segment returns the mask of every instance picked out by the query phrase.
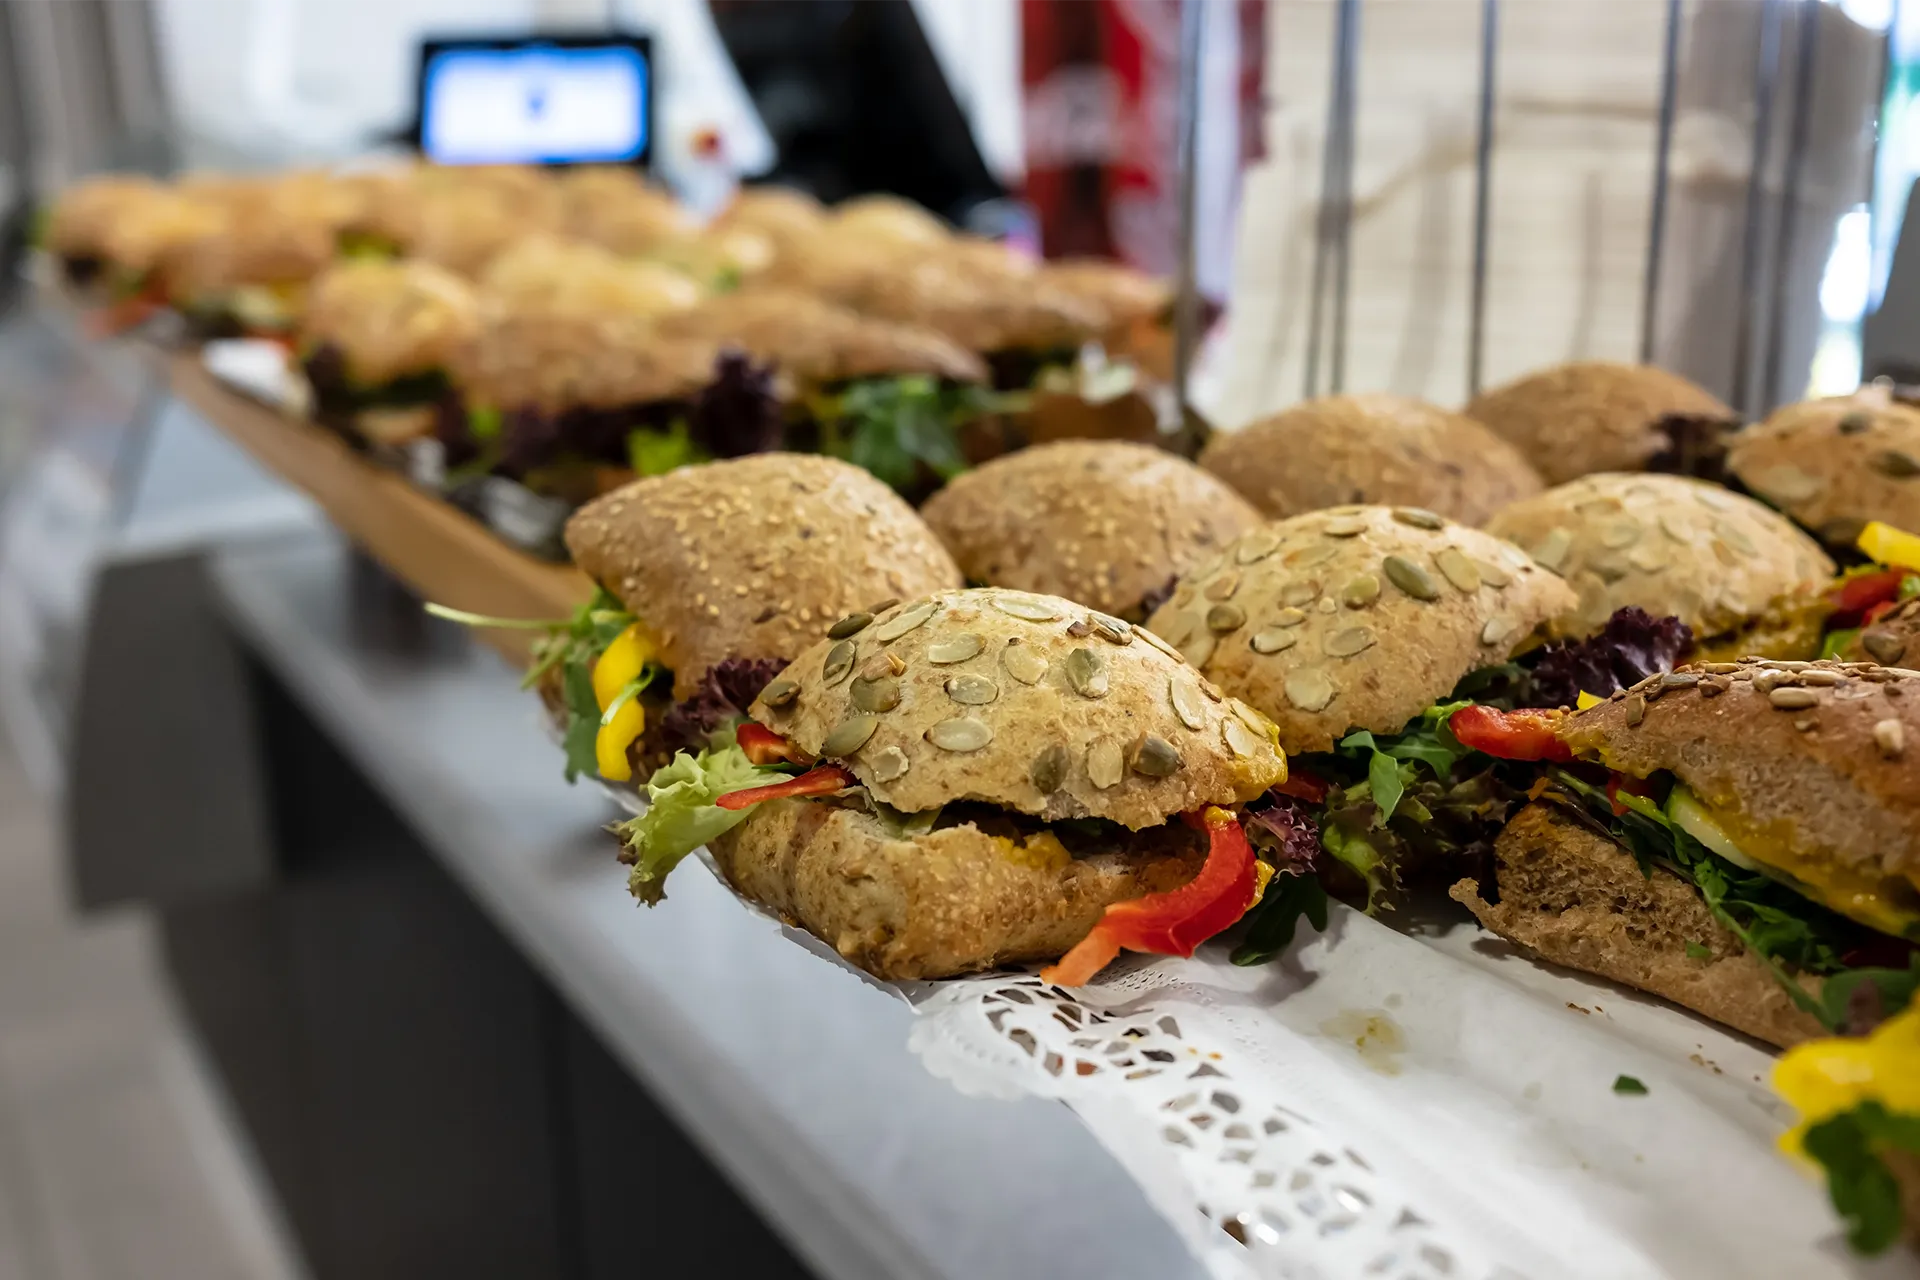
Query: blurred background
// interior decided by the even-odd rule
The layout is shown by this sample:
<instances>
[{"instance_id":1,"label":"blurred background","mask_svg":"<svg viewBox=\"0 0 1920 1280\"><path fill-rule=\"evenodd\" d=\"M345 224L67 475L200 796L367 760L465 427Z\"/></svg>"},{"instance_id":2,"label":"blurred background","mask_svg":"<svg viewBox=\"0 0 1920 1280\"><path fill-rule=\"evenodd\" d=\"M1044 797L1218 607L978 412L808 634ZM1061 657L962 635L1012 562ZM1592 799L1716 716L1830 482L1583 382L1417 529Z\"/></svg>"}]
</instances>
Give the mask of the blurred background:
<instances>
[{"instance_id":1,"label":"blurred background","mask_svg":"<svg viewBox=\"0 0 1920 1280\"><path fill-rule=\"evenodd\" d=\"M237 995L262 951L233 948L232 882L211 898L91 882L64 864L62 836L114 841L134 864L155 796L93 767L81 727L112 736L114 688L170 682L220 642L191 629L82 644L102 580L170 602L246 587L239 569L210 586L189 552L304 529L313 513L214 442L132 362L88 350L41 315L17 266L40 203L85 174L371 163L441 139L494 139L542 114L527 96L434 98L423 74L431 41L509 48L547 37L645 37L644 162L688 204L710 214L744 181L776 180L828 199L893 191L964 227L1050 255L1102 255L1189 280L1204 306L1191 403L1224 429L1325 390L1388 390L1456 405L1476 389L1563 359L1645 360L1685 373L1754 419L1779 403L1920 370L1920 265L1899 250L1920 153L1920 5L1891 0L1195 0L1192 98L1181 96L1182 0L0 0L0 197L9 248L0 331L0 899L0 1280L325 1276L625 1274L647 1256L620 1205L576 1233L570 1207L504 1212L644 1159L670 1171L646 1220L686 1228L656 1273L861 1274L776 1213L775 1182L737 1198L739 1157L710 1166L719 1138L690 1141L588 1034L567 1023L568 1078L636 1125L632 1150L592 1151L556 1185L470 1154L471 1186L379 1154L411 1100L361 1097L349 1066L380 1043L338 1009L334 1060L308 1067L313 1018L288 1020L276 997ZM211 829L277 822L351 845L419 849L419 816L394 812L312 726L286 730L273 758L203 763L312 786L291 810L190 815ZM375 988L424 944L388 940L347 956L275 950L273 965L362 968ZM227 709L192 702L151 750L190 752ZM352 897L355 871L287 912L293 938ZM357 1155L330 1163L311 1151L310 1110L357 1134ZM1182 121L1191 125L1191 244L1183 246ZM512 1014L544 1027L566 1018L548 992ZM442 873L415 869L423 895L466 904ZM298 721L281 694L261 694L264 718ZM391 1212L374 1216L348 1189L370 1183ZM381 815L342 834L327 825L345 812ZM1165 1276L1164 1240L1135 1255ZM997 1122L956 1109L955 1132ZM403 1001L385 1012L394 1026L421 1016ZM450 934L485 932L456 907ZM426 746L393 745L398 770ZM905 1039L885 1021L874 1043Z\"/></svg>"}]
</instances>

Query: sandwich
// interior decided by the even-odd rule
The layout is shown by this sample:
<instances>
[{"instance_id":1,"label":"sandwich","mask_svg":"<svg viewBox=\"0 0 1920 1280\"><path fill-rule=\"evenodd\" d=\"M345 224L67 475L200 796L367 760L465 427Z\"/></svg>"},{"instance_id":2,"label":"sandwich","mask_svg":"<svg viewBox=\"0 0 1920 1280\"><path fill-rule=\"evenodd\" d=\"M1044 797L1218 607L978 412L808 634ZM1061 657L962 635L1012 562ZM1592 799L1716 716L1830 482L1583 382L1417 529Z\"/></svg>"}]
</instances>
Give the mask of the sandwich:
<instances>
[{"instance_id":1,"label":"sandwich","mask_svg":"<svg viewBox=\"0 0 1920 1280\"><path fill-rule=\"evenodd\" d=\"M493 258L478 276L477 287L489 302L508 312L551 312L657 317L696 306L706 294L703 288L690 274L661 263L619 256L591 243L538 233L522 238Z\"/></svg>"},{"instance_id":2,"label":"sandwich","mask_svg":"<svg viewBox=\"0 0 1920 1280\"><path fill-rule=\"evenodd\" d=\"M390 230L407 255L429 261L470 278L478 278L492 260L531 234L561 232L565 218L558 193L549 186L471 176L416 184L404 197L406 203Z\"/></svg>"},{"instance_id":3,"label":"sandwich","mask_svg":"<svg viewBox=\"0 0 1920 1280\"><path fill-rule=\"evenodd\" d=\"M553 181L561 205L560 223L568 234L624 257L640 257L662 244L690 236L698 227L691 213L667 193L651 185L633 168L592 166L564 170Z\"/></svg>"},{"instance_id":4,"label":"sandwich","mask_svg":"<svg viewBox=\"0 0 1920 1280\"><path fill-rule=\"evenodd\" d=\"M1413 398L1382 394L1319 396L1233 431L1215 431L1199 455L1199 464L1223 478L1271 518L1284 518L1343 504L1405 505L1426 509L1477 527L1503 507L1538 494L1543 487L1539 476L1516 448L1474 420Z\"/></svg>"},{"instance_id":5,"label":"sandwich","mask_svg":"<svg viewBox=\"0 0 1920 1280\"><path fill-rule=\"evenodd\" d=\"M1920 671L1830 661L1780 662L1750 658L1734 663L1689 664L1647 679L1557 721L1528 754L1542 763L1528 803L1498 838L1491 872L1463 880L1450 891L1491 931L1547 960L1648 991L1779 1047L1873 1023L1906 1006L1920 987ZM1473 707L1468 721L1499 722L1501 713Z\"/></svg>"},{"instance_id":6,"label":"sandwich","mask_svg":"<svg viewBox=\"0 0 1920 1280\"><path fill-rule=\"evenodd\" d=\"M62 193L49 210L39 234L41 246L59 263L64 278L85 297L106 307L94 317L94 327L103 332L117 332L145 320L167 304L163 265L182 247L224 228L228 214L220 203L169 188L142 177L109 175L82 182Z\"/></svg>"},{"instance_id":7,"label":"sandwich","mask_svg":"<svg viewBox=\"0 0 1920 1280\"><path fill-rule=\"evenodd\" d=\"M655 903L673 866L703 842L734 891L812 933L865 971L885 980L931 979L1034 960L1058 960L1043 976L1066 985L1087 981L1122 949L1184 955L1241 918L1273 873L1241 808L1287 776L1269 721L1199 678L1166 646L1124 623L1054 597L993 589L938 592L844 617L761 690L731 747L678 757L648 781L649 811L621 828L635 896Z\"/></svg>"},{"instance_id":8,"label":"sandwich","mask_svg":"<svg viewBox=\"0 0 1920 1280\"><path fill-rule=\"evenodd\" d=\"M1807 1041L1786 1052L1774 1070L1774 1088L1800 1113L1797 1125L1781 1138L1782 1148L1816 1166L1825 1178L1831 1201L1846 1223L1849 1243L1860 1253L1882 1253L1903 1236L1911 1247L1920 1250L1920 1003L1916 1003L1864 1035Z\"/></svg>"},{"instance_id":9,"label":"sandwich","mask_svg":"<svg viewBox=\"0 0 1920 1280\"><path fill-rule=\"evenodd\" d=\"M825 208L809 194L793 188L767 184L742 187L716 218L713 225L720 230L736 229L753 231L770 239L779 251L819 233L828 218Z\"/></svg>"},{"instance_id":10,"label":"sandwich","mask_svg":"<svg viewBox=\"0 0 1920 1280\"><path fill-rule=\"evenodd\" d=\"M1870 388L1852 396L1823 399L1785 406L1732 438L1727 459L1728 473L1748 490L1783 511L1837 550L1850 548L1868 522L1878 521L1900 529L1920 530L1920 409L1893 400L1884 389Z\"/></svg>"},{"instance_id":11,"label":"sandwich","mask_svg":"<svg viewBox=\"0 0 1920 1280\"><path fill-rule=\"evenodd\" d=\"M565 525L566 549L597 588L592 599L565 623L488 619L437 608L433 611L475 625L547 628L525 683L540 690L562 733L569 781L583 773L619 783L647 777L680 752L702 753L732 744L736 726L765 684L845 617L883 602L958 585L959 571L911 509L866 473L831 459L782 453L695 466L633 482L581 507Z\"/></svg>"},{"instance_id":12,"label":"sandwich","mask_svg":"<svg viewBox=\"0 0 1920 1280\"><path fill-rule=\"evenodd\" d=\"M479 301L464 280L426 262L352 257L338 262L316 278L307 296L299 330L298 353L313 394L316 418L353 439L387 445L431 434L438 404L448 392L447 370L457 352L479 332Z\"/></svg>"},{"instance_id":13,"label":"sandwich","mask_svg":"<svg viewBox=\"0 0 1920 1280\"><path fill-rule=\"evenodd\" d=\"M1557 485L1593 472L1658 471L1719 480L1729 435L1741 424L1737 413L1710 393L1679 376L1651 366L1585 360L1557 365L1480 393L1462 411L1514 444L1549 484Z\"/></svg>"},{"instance_id":14,"label":"sandwich","mask_svg":"<svg viewBox=\"0 0 1920 1280\"><path fill-rule=\"evenodd\" d=\"M1166 598L1175 579L1262 522L1259 513L1224 482L1182 458L1153 446L1117 441L1064 441L1039 445L995 459L954 479L925 503L921 513L971 582L1064 597L1102 612L1140 623Z\"/></svg>"},{"instance_id":15,"label":"sandwich","mask_svg":"<svg viewBox=\"0 0 1920 1280\"><path fill-rule=\"evenodd\" d=\"M1448 884L1482 864L1499 826L1524 797L1528 772L1469 747L1446 728L1450 713L1469 699L1512 707L1560 706L1583 692L1603 693L1675 662L1690 638L1678 623L1627 611L1588 641L1546 645L1548 622L1575 606L1575 592L1515 546L1422 509L1347 506L1258 526L1182 577L1173 594L1149 619L1149 628L1175 645L1202 674L1274 721L1293 765L1285 796L1264 818L1305 836L1304 854L1330 892L1376 911L1396 906L1423 883ZM1273 948L1254 945L1247 955L1264 959Z\"/></svg>"},{"instance_id":16,"label":"sandwich","mask_svg":"<svg viewBox=\"0 0 1920 1280\"><path fill-rule=\"evenodd\" d=\"M1776 511L1718 486L1678 476L1598 472L1513 503L1485 522L1487 531L1525 548L1539 564L1561 575L1578 592L1578 603L1549 621L1548 632L1555 640L1592 634L1618 609L1634 605L1657 617L1676 616L1694 633L1697 657L1710 660L1748 655L1800 659L1816 657L1828 608L1822 597L1836 569L1819 545Z\"/></svg>"}]
</instances>

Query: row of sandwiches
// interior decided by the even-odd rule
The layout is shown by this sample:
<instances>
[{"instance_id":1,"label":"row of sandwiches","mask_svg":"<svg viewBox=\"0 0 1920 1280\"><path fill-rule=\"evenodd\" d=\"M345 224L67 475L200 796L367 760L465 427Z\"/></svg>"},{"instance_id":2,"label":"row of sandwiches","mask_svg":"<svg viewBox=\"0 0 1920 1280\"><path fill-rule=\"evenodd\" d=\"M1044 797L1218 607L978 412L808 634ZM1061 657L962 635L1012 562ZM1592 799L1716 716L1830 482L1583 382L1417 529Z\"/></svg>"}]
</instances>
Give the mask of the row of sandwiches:
<instances>
[{"instance_id":1,"label":"row of sandwiches","mask_svg":"<svg viewBox=\"0 0 1920 1280\"><path fill-rule=\"evenodd\" d=\"M419 166L346 173L299 172L256 178L189 178L170 185L113 176L77 185L52 206L40 240L70 280L131 319L163 306L188 317L199 336L275 336L294 349L320 420L402 464L428 444L432 466L411 465L444 481L498 475L571 507L632 478L699 461L780 449L827 453L859 464L916 499L968 466L1046 435L1094 432L1156 440L1160 422L1141 391L1165 365L1167 286L1146 274L1105 262L1037 263L999 243L961 234L904 200L870 196L829 208L794 190L750 188L704 225L631 170Z\"/></svg>"},{"instance_id":2,"label":"row of sandwiches","mask_svg":"<svg viewBox=\"0 0 1920 1280\"><path fill-rule=\"evenodd\" d=\"M1389 397L1329 397L1213 439L1195 462L1137 443L1085 440L1044 443L976 466L915 510L871 475L831 458L777 452L681 468L592 500L567 523L567 546L599 594L546 639L530 677L563 727L569 770L640 790L647 808L617 830L635 897L658 903L677 864L703 847L730 886L884 980L928 979L1035 961L1058 983L1088 982L1123 951L1187 956L1214 940L1239 964L1271 961L1340 899L1390 924L1443 903L1537 959L1636 987L1782 1049L1781 1088L1805 1118L1786 1141L1824 1166L1856 1244L1878 1250L1916 1225L1920 963L1920 671L1920 565L1918 495L1844 449L1866 437L1875 457L1917 448L1913 414L1884 389L1785 410L1777 420L1736 431L1703 392L1646 369L1582 365L1538 375L1548 388L1606 387L1584 410L1521 382L1464 415ZM1574 445L1559 426L1577 413L1590 472L1545 481ZM1692 396L1673 410L1644 385Z\"/></svg>"}]
</instances>

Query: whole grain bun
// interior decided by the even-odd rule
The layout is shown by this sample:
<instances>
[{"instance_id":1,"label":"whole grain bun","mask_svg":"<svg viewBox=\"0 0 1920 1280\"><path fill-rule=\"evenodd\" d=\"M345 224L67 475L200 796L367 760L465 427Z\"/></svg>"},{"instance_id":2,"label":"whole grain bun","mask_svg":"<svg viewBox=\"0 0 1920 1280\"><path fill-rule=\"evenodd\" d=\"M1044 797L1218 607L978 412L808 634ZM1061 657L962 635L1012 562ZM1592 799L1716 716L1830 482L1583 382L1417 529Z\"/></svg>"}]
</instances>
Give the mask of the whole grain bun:
<instances>
[{"instance_id":1,"label":"whole grain bun","mask_svg":"<svg viewBox=\"0 0 1920 1280\"><path fill-rule=\"evenodd\" d=\"M1585 360L1557 365L1484 392L1465 405L1464 414L1484 423L1519 448L1549 484L1558 484L1592 472L1645 470L1681 444L1674 432L1681 422L1730 427L1738 424L1738 414L1716 397L1680 376L1651 366Z\"/></svg>"},{"instance_id":2,"label":"whole grain bun","mask_svg":"<svg viewBox=\"0 0 1920 1280\"><path fill-rule=\"evenodd\" d=\"M1338 507L1263 525L1181 579L1173 596L1148 623L1225 689L1274 719L1289 753L1325 751L1352 729L1394 734L1471 671L1504 661L1531 642L1546 620L1573 607L1576 597L1567 585L1511 544L1418 508Z\"/></svg>"},{"instance_id":3,"label":"whole grain bun","mask_svg":"<svg viewBox=\"0 0 1920 1280\"><path fill-rule=\"evenodd\" d=\"M1757 852L1769 840L1785 843L1799 859L1853 875L1897 897L1912 900L1920 890L1920 672L1830 661L1781 663L1749 659L1740 662L1692 665L1649 679L1565 720L1560 734L1576 754L1637 778L1668 770L1713 809L1732 840Z\"/></svg>"},{"instance_id":4,"label":"whole grain bun","mask_svg":"<svg viewBox=\"0 0 1920 1280\"><path fill-rule=\"evenodd\" d=\"M1835 547L1850 547L1866 522L1877 520L1905 530L1920 530L1920 409L1894 401L1881 389L1869 389L1855 396L1816 400L1782 407L1764 421L1737 434L1731 443L1727 467L1748 489L1784 511Z\"/></svg>"},{"instance_id":5,"label":"whole grain bun","mask_svg":"<svg viewBox=\"0 0 1920 1280\"><path fill-rule=\"evenodd\" d=\"M1161 642L1122 622L1055 597L989 588L943 592L845 619L764 689L751 714L806 751L847 765L877 800L907 812L922 812L960 801L978 801L1049 820L1097 816L1138 830L1209 804L1230 805L1250 799L1286 776L1266 718L1212 688Z\"/></svg>"},{"instance_id":6,"label":"whole grain bun","mask_svg":"<svg viewBox=\"0 0 1920 1280\"><path fill-rule=\"evenodd\" d=\"M1095 305L1104 311L1103 328L1113 329L1163 317L1173 303L1171 282L1122 263L1095 258L1070 258L1050 261L1038 266L1039 280L1072 296Z\"/></svg>"},{"instance_id":7,"label":"whole grain bun","mask_svg":"<svg viewBox=\"0 0 1920 1280\"><path fill-rule=\"evenodd\" d=\"M336 250L334 228L323 219L298 211L240 207L218 225L208 227L203 234L175 242L158 264L164 274L169 297L183 305L235 286L294 284L308 281L332 262Z\"/></svg>"},{"instance_id":8,"label":"whole grain bun","mask_svg":"<svg viewBox=\"0 0 1920 1280\"><path fill-rule=\"evenodd\" d=\"M507 311L576 314L618 314L648 317L665 315L697 305L705 294L702 286L689 275L660 263L623 257L588 242L535 233L517 242L492 259L480 274L477 287L489 303Z\"/></svg>"},{"instance_id":9,"label":"whole grain bun","mask_svg":"<svg viewBox=\"0 0 1920 1280\"><path fill-rule=\"evenodd\" d=\"M1862 628L1841 656L1848 661L1871 662L1890 667L1920 668L1920 598L1914 598L1900 604L1870 625Z\"/></svg>"},{"instance_id":10,"label":"whole grain bun","mask_svg":"<svg viewBox=\"0 0 1920 1280\"><path fill-rule=\"evenodd\" d=\"M920 374L961 382L985 382L989 372L978 356L934 330L872 318L799 291L776 287L755 287L717 296L662 322L662 333L707 339L744 350L756 360L772 362L800 390L866 377Z\"/></svg>"},{"instance_id":11,"label":"whole grain bun","mask_svg":"<svg viewBox=\"0 0 1920 1280\"><path fill-rule=\"evenodd\" d=\"M469 405L487 405L505 410L531 408L553 413L576 407L614 408L686 398L709 383L718 350L716 344L685 339L666 339L644 318L631 315L566 312L510 311L487 307L475 335L455 351L449 373Z\"/></svg>"},{"instance_id":12,"label":"whole grain bun","mask_svg":"<svg viewBox=\"0 0 1920 1280\"><path fill-rule=\"evenodd\" d=\"M145 175L107 173L79 181L61 191L49 208L41 242L49 252L65 257L103 257L111 227L127 218L140 216L142 208L157 206L174 197L168 189Z\"/></svg>"},{"instance_id":13,"label":"whole grain bun","mask_svg":"<svg viewBox=\"0 0 1920 1280\"><path fill-rule=\"evenodd\" d=\"M1578 605L1555 616L1549 624L1554 638L1581 637L1597 632L1616 609L1636 605L1656 617L1678 616L1701 641L1742 629L1773 605L1817 596L1834 573L1834 565L1815 542L1784 517L1757 502L1708 483L1671 475L1598 473L1509 505L1486 523L1487 531L1521 546L1542 565L1562 575L1579 594Z\"/></svg>"},{"instance_id":14,"label":"whole grain bun","mask_svg":"<svg viewBox=\"0 0 1920 1280\"><path fill-rule=\"evenodd\" d=\"M827 216L824 207L810 195L796 189L772 185L743 187L715 221L715 227L724 228L735 227L749 229L768 235L782 249L790 241L817 233L823 225Z\"/></svg>"},{"instance_id":15,"label":"whole grain bun","mask_svg":"<svg viewBox=\"0 0 1920 1280\"><path fill-rule=\"evenodd\" d=\"M1410 397L1381 394L1327 396L1309 400L1235 431L1216 431L1199 457L1200 465L1224 478L1270 517L1284 518L1337 505L1363 503L1419 506L1476 527L1508 503L1539 493L1543 482L1517 449L1474 420Z\"/></svg>"},{"instance_id":16,"label":"whole grain bun","mask_svg":"<svg viewBox=\"0 0 1920 1280\"><path fill-rule=\"evenodd\" d=\"M733 889L820 937L851 962L883 980L910 980L946 977L1013 963L1056 958L1084 938L1109 904L1179 887L1197 874L1205 853L1197 833L1177 823L1142 832L1130 842L1141 847L1071 856L1052 834L991 834L968 822L909 837L892 833L869 811L814 801L787 800L761 806L746 821L710 843L716 862Z\"/></svg>"},{"instance_id":17,"label":"whole grain bun","mask_svg":"<svg viewBox=\"0 0 1920 1280\"><path fill-rule=\"evenodd\" d=\"M1783 1047L1824 1034L1819 1021L1796 1007L1759 959L1715 919L1693 884L1662 868L1644 874L1630 852L1551 803L1534 802L1519 810L1496 840L1494 885L1463 879L1449 891L1491 931L1553 963L1590 973L1657 995L1756 1038ZM1808 992L1818 995L1818 979L1807 979Z\"/></svg>"},{"instance_id":18,"label":"whole grain bun","mask_svg":"<svg viewBox=\"0 0 1920 1280\"><path fill-rule=\"evenodd\" d=\"M863 469L823 456L769 453L695 466L636 481L583 506L567 523L564 539L577 566L624 602L656 644L661 660L674 671L676 699L694 693L706 671L728 657L791 659L819 639L836 618L885 598L918 595L959 584L959 572L933 535L902 500Z\"/></svg>"},{"instance_id":19,"label":"whole grain bun","mask_svg":"<svg viewBox=\"0 0 1920 1280\"><path fill-rule=\"evenodd\" d=\"M830 232L852 243L865 241L936 248L954 235L947 225L920 205L896 196L877 194L857 197L841 202L832 209L829 221Z\"/></svg>"},{"instance_id":20,"label":"whole grain bun","mask_svg":"<svg viewBox=\"0 0 1920 1280\"><path fill-rule=\"evenodd\" d=\"M561 171L554 184L561 201L560 225L570 234L621 256L644 255L660 245L694 233L698 221L668 193L650 185L633 169L595 166Z\"/></svg>"},{"instance_id":21,"label":"whole grain bun","mask_svg":"<svg viewBox=\"0 0 1920 1280\"><path fill-rule=\"evenodd\" d=\"M952 553L968 581L1060 596L1130 620L1143 620L1142 599L1260 522L1259 513L1219 480L1181 458L1152 446L1113 441L1062 441L1004 455L956 478L926 503L921 514Z\"/></svg>"},{"instance_id":22,"label":"whole grain bun","mask_svg":"<svg viewBox=\"0 0 1920 1280\"><path fill-rule=\"evenodd\" d=\"M366 387L379 386L404 376L444 369L457 351L480 330L478 301L464 280L427 262L362 258L340 261L320 275L309 290L300 330L304 346L331 346L340 351L349 378Z\"/></svg>"}]
</instances>

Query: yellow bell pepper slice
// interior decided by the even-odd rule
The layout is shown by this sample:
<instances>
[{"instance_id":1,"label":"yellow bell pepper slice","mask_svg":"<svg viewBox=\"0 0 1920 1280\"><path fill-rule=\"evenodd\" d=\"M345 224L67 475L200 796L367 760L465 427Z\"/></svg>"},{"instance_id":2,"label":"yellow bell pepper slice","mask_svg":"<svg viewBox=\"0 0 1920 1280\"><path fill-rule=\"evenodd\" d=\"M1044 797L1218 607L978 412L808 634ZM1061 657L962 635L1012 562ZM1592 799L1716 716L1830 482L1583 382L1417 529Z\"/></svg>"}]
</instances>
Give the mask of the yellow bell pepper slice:
<instances>
[{"instance_id":1,"label":"yellow bell pepper slice","mask_svg":"<svg viewBox=\"0 0 1920 1280\"><path fill-rule=\"evenodd\" d=\"M1774 1088L1800 1112L1800 1123L1782 1137L1782 1146L1796 1154L1808 1127L1871 1099L1900 1115L1920 1114L1920 1009L1920 1004L1885 1022L1867 1037L1810 1040L1789 1050L1774 1068Z\"/></svg>"},{"instance_id":2,"label":"yellow bell pepper slice","mask_svg":"<svg viewBox=\"0 0 1920 1280\"><path fill-rule=\"evenodd\" d=\"M1583 711L1599 704L1606 700L1585 691L1580 691L1577 696L1576 703L1576 710Z\"/></svg>"},{"instance_id":3,"label":"yellow bell pepper slice","mask_svg":"<svg viewBox=\"0 0 1920 1280\"><path fill-rule=\"evenodd\" d=\"M1878 521L1868 523L1857 539L1857 547L1874 562L1897 568L1920 571L1920 537Z\"/></svg>"},{"instance_id":4,"label":"yellow bell pepper slice","mask_svg":"<svg viewBox=\"0 0 1920 1280\"><path fill-rule=\"evenodd\" d=\"M638 698L629 698L612 716L604 719L596 733L595 750L598 771L606 780L623 782L631 779L632 771L627 749L645 730L646 720L644 708Z\"/></svg>"},{"instance_id":5,"label":"yellow bell pepper slice","mask_svg":"<svg viewBox=\"0 0 1920 1280\"><path fill-rule=\"evenodd\" d=\"M602 712L611 705L624 688L639 678L644 667L655 656L653 647L636 622L620 632L595 662L591 675L596 701Z\"/></svg>"}]
</instances>

